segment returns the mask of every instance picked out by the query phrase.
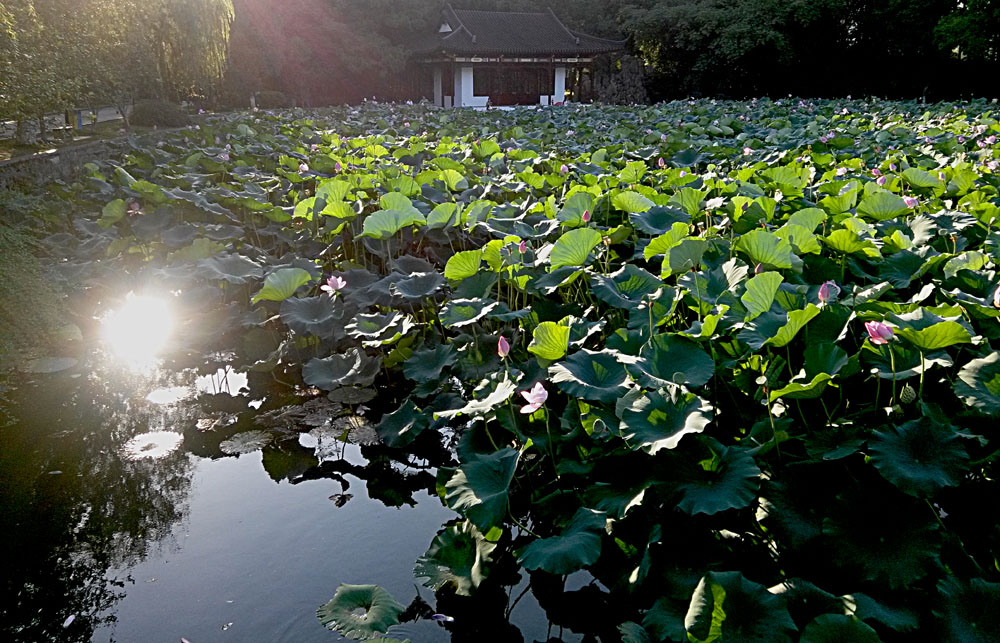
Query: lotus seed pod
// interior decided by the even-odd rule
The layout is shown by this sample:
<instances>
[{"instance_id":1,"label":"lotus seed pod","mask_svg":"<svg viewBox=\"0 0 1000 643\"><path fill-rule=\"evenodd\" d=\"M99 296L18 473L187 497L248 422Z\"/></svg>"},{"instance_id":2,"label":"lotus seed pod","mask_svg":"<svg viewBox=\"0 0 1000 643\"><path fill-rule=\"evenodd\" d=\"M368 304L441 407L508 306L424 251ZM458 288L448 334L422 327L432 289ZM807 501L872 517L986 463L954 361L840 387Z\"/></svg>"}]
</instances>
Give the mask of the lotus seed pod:
<instances>
[{"instance_id":1,"label":"lotus seed pod","mask_svg":"<svg viewBox=\"0 0 1000 643\"><path fill-rule=\"evenodd\" d=\"M905 404L909 404L915 401L917 397L916 391L911 385L907 384L902 389L900 393L900 401Z\"/></svg>"}]
</instances>

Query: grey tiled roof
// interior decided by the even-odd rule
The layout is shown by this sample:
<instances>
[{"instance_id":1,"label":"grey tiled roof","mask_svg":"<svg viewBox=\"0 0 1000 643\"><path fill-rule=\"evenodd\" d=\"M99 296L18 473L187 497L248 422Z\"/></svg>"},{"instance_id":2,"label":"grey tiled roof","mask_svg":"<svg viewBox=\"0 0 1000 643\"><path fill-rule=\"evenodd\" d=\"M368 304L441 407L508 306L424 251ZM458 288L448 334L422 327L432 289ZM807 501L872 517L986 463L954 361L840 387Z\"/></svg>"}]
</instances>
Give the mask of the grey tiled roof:
<instances>
[{"instance_id":1,"label":"grey tiled roof","mask_svg":"<svg viewBox=\"0 0 1000 643\"><path fill-rule=\"evenodd\" d=\"M470 55L543 56L549 55L579 56L618 51L625 48L625 42L600 38L570 30L550 11L542 13L480 11L474 10L455 10L450 5L442 13L442 20L452 28L451 32L433 34L414 43L411 48L413 53L422 54L440 53Z\"/></svg>"}]
</instances>

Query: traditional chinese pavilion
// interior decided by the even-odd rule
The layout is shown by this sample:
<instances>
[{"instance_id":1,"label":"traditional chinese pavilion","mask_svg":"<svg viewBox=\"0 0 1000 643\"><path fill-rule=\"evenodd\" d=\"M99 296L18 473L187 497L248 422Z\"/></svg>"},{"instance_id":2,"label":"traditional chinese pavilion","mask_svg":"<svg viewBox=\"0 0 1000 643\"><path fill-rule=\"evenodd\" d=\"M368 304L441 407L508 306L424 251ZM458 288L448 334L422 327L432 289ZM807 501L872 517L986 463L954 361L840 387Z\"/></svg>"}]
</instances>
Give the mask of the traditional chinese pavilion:
<instances>
[{"instance_id":1,"label":"traditional chinese pavilion","mask_svg":"<svg viewBox=\"0 0 1000 643\"><path fill-rule=\"evenodd\" d=\"M579 87L582 73L595 55L622 51L626 42L600 38L570 30L550 10L538 13L459 10L448 5L442 12L437 32L416 43L412 49L414 62L431 70L434 104L444 107L483 107L490 105L558 104L566 100L568 75L571 89Z\"/></svg>"}]
</instances>

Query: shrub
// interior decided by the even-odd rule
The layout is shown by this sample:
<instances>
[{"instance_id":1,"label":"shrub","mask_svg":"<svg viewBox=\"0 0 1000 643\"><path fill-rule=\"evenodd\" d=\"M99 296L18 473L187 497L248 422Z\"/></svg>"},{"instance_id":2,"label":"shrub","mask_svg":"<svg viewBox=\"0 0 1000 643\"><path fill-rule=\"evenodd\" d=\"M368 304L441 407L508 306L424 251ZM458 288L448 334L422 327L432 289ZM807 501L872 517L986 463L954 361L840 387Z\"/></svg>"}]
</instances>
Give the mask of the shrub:
<instances>
[{"instance_id":1,"label":"shrub","mask_svg":"<svg viewBox=\"0 0 1000 643\"><path fill-rule=\"evenodd\" d=\"M190 118L178 105L163 101L151 100L137 103L134 107L130 117L130 124L142 126L181 127L190 124Z\"/></svg>"}]
</instances>

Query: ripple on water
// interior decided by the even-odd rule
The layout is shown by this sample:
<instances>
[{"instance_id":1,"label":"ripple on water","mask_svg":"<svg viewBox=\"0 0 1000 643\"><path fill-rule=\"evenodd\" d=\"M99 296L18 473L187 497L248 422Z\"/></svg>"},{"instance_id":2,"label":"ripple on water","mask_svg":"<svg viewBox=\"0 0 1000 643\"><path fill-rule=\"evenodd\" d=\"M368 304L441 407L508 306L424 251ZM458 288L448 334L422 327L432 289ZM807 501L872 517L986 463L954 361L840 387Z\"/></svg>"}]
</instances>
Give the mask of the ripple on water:
<instances>
[{"instance_id":1,"label":"ripple on water","mask_svg":"<svg viewBox=\"0 0 1000 643\"><path fill-rule=\"evenodd\" d=\"M121 447L121 456L126 460L155 459L162 458L177 450L181 445L183 438L181 434L170 431L156 431L136 435Z\"/></svg>"}]
</instances>

